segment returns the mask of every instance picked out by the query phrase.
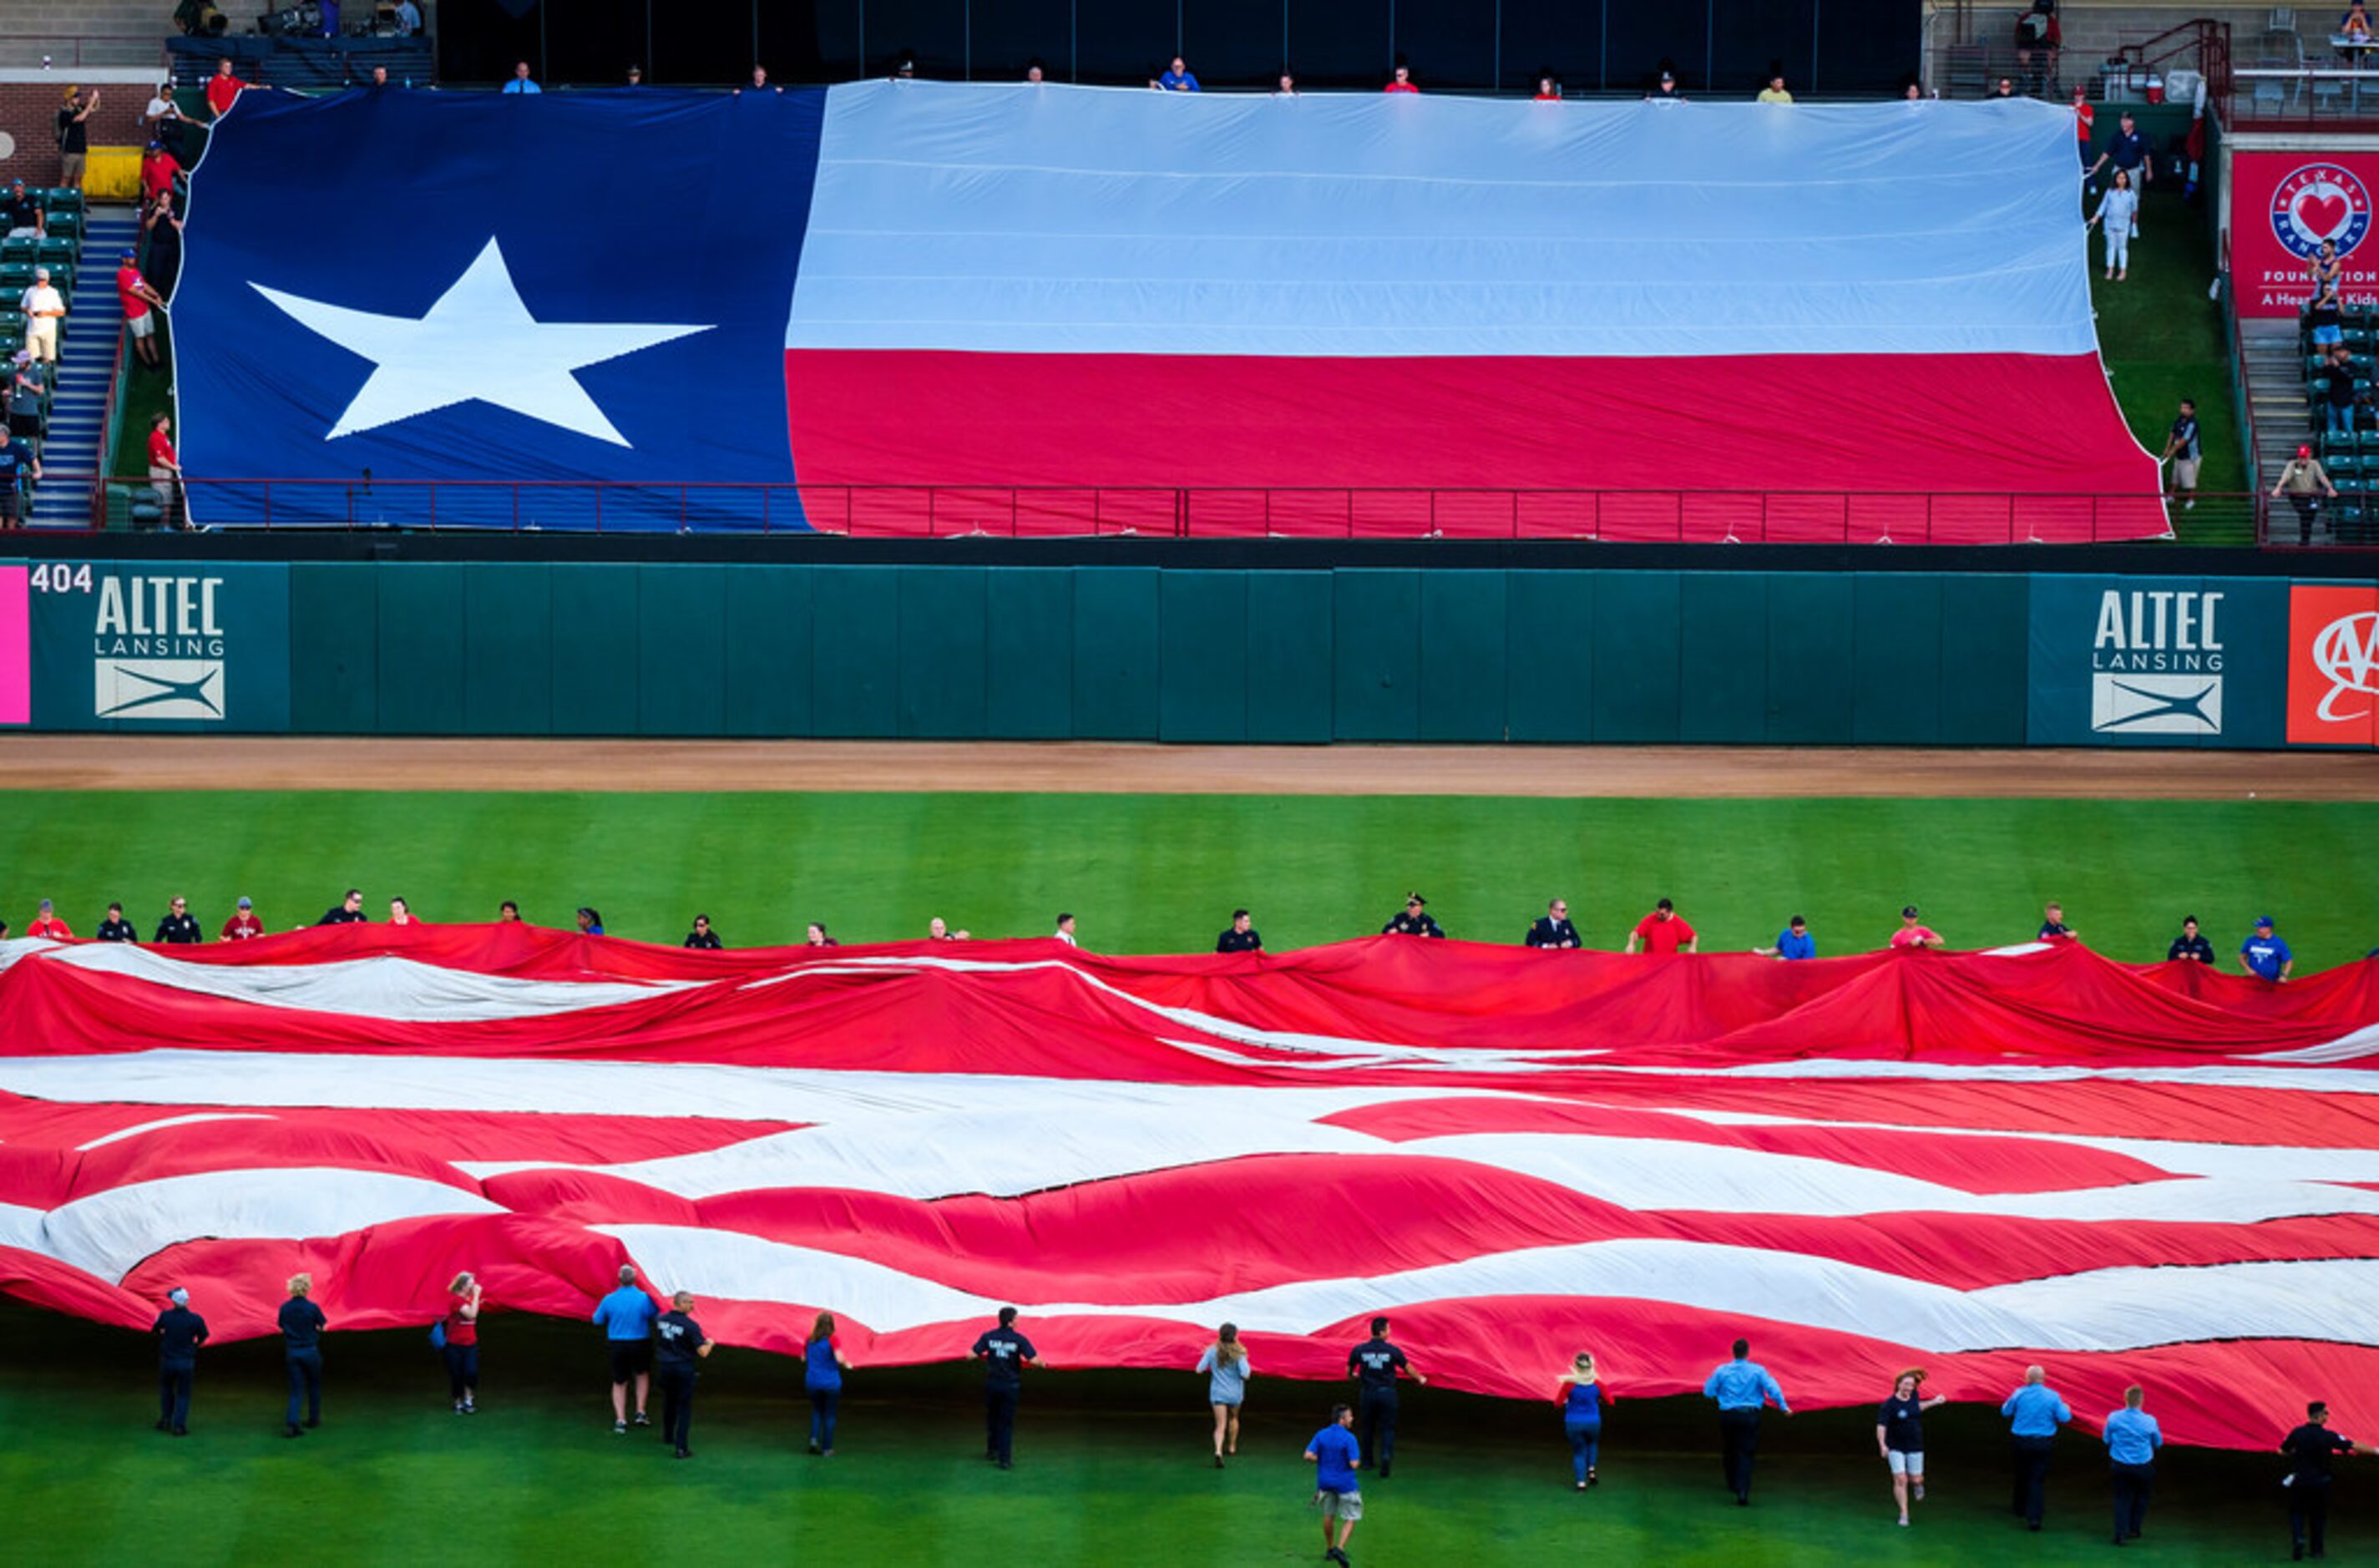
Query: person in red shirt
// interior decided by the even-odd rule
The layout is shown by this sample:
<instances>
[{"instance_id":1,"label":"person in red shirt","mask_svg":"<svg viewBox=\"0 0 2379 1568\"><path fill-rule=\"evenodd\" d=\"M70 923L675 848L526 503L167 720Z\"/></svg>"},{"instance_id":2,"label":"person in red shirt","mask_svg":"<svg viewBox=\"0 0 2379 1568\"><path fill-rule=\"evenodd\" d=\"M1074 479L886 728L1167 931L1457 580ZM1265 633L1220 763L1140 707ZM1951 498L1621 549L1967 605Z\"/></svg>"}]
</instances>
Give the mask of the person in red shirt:
<instances>
[{"instance_id":1,"label":"person in red shirt","mask_svg":"<svg viewBox=\"0 0 2379 1568\"><path fill-rule=\"evenodd\" d=\"M218 121L228 112L238 96L249 85L234 74L233 62L228 56L218 59L216 73L206 84L205 95L212 118Z\"/></svg>"},{"instance_id":2,"label":"person in red shirt","mask_svg":"<svg viewBox=\"0 0 2379 1568\"><path fill-rule=\"evenodd\" d=\"M151 308L163 308L166 302L147 282L138 267L136 252L127 248L121 252L116 284L127 326L142 364L151 368L158 368L161 363L154 334L156 317Z\"/></svg>"},{"instance_id":3,"label":"person in red shirt","mask_svg":"<svg viewBox=\"0 0 2379 1568\"><path fill-rule=\"evenodd\" d=\"M238 899L235 915L226 921L221 931L219 939L226 942L258 938L265 935L264 923L253 913L251 899L243 895Z\"/></svg>"},{"instance_id":4,"label":"person in red shirt","mask_svg":"<svg viewBox=\"0 0 2379 1568\"><path fill-rule=\"evenodd\" d=\"M1624 950L1628 954L1638 952L1640 943L1643 950L1655 955L1670 955L1697 952L1697 935L1694 928L1675 913L1673 900L1662 897L1656 906L1630 933Z\"/></svg>"},{"instance_id":5,"label":"person in red shirt","mask_svg":"<svg viewBox=\"0 0 2379 1568\"><path fill-rule=\"evenodd\" d=\"M1534 102L1559 102L1562 96L1558 83L1553 77L1549 75L1540 75Z\"/></svg>"},{"instance_id":6,"label":"person in red shirt","mask_svg":"<svg viewBox=\"0 0 2379 1568\"><path fill-rule=\"evenodd\" d=\"M1410 71L1407 66L1400 64L1395 66L1392 79L1383 90L1389 93L1418 93L1420 90L1410 80Z\"/></svg>"},{"instance_id":7,"label":"person in red shirt","mask_svg":"<svg viewBox=\"0 0 2379 1568\"><path fill-rule=\"evenodd\" d=\"M1946 941L1937 933L1919 922L1917 907L1911 905L1903 908L1902 928L1891 935L1889 945L1892 949L1912 948L1926 948L1938 949L1946 947Z\"/></svg>"},{"instance_id":8,"label":"person in red shirt","mask_svg":"<svg viewBox=\"0 0 2379 1568\"><path fill-rule=\"evenodd\" d=\"M2077 84L2073 90L2072 107L2076 116L2080 163L2085 170L2091 164L2090 151L2095 110L2088 102L2086 84Z\"/></svg>"},{"instance_id":9,"label":"person in red shirt","mask_svg":"<svg viewBox=\"0 0 2379 1568\"><path fill-rule=\"evenodd\" d=\"M152 428L147 441L148 475L160 503L162 519L169 526L187 526L187 514L177 517L176 501L181 475L177 454L172 440L169 413L161 409L152 417Z\"/></svg>"},{"instance_id":10,"label":"person in red shirt","mask_svg":"<svg viewBox=\"0 0 2379 1568\"><path fill-rule=\"evenodd\" d=\"M153 203L161 193L170 193L182 171L182 166L162 141L151 141L144 151L140 165L140 176L144 201Z\"/></svg>"},{"instance_id":11,"label":"person in red shirt","mask_svg":"<svg viewBox=\"0 0 2379 1568\"><path fill-rule=\"evenodd\" d=\"M70 939L73 934L66 923L54 914L53 901L44 898L39 903L36 918L26 929L29 937L54 939Z\"/></svg>"}]
</instances>

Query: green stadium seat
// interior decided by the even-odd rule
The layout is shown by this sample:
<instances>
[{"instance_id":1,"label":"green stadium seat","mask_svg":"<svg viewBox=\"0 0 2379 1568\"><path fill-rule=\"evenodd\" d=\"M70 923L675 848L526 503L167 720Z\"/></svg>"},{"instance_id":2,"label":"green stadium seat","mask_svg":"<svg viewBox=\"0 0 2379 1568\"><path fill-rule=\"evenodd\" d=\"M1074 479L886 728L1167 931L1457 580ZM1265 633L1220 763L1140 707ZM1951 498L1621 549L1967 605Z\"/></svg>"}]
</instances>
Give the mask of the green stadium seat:
<instances>
[{"instance_id":1,"label":"green stadium seat","mask_svg":"<svg viewBox=\"0 0 2379 1568\"><path fill-rule=\"evenodd\" d=\"M32 263L37 259L40 242L36 236L26 235L0 239L0 262L13 262Z\"/></svg>"},{"instance_id":2,"label":"green stadium seat","mask_svg":"<svg viewBox=\"0 0 2379 1568\"><path fill-rule=\"evenodd\" d=\"M53 212L49 215L46 233L50 237L70 240L78 246L83 234L82 216L79 212L67 213Z\"/></svg>"},{"instance_id":3,"label":"green stadium seat","mask_svg":"<svg viewBox=\"0 0 2379 1568\"><path fill-rule=\"evenodd\" d=\"M21 309L25 290L12 288L0 288L0 312L12 315Z\"/></svg>"},{"instance_id":4,"label":"green stadium seat","mask_svg":"<svg viewBox=\"0 0 2379 1568\"><path fill-rule=\"evenodd\" d=\"M41 264L55 267L64 264L71 265L77 258L79 247L75 239L52 237L42 240L37 258Z\"/></svg>"},{"instance_id":5,"label":"green stadium seat","mask_svg":"<svg viewBox=\"0 0 2379 1568\"><path fill-rule=\"evenodd\" d=\"M2340 486L2341 489L2350 481L2359 484L2363 480L2363 461L2359 454L2340 453L2336 455L2325 455L2322 460L2325 470L2330 475L2333 482Z\"/></svg>"},{"instance_id":6,"label":"green stadium seat","mask_svg":"<svg viewBox=\"0 0 2379 1568\"><path fill-rule=\"evenodd\" d=\"M84 196L81 191L73 187L53 187L40 193L48 211L54 214L64 212L83 213L86 210Z\"/></svg>"},{"instance_id":7,"label":"green stadium seat","mask_svg":"<svg viewBox=\"0 0 2379 1568\"><path fill-rule=\"evenodd\" d=\"M30 262L0 262L0 287L15 287L20 289L30 287L33 280L33 265Z\"/></svg>"}]
</instances>

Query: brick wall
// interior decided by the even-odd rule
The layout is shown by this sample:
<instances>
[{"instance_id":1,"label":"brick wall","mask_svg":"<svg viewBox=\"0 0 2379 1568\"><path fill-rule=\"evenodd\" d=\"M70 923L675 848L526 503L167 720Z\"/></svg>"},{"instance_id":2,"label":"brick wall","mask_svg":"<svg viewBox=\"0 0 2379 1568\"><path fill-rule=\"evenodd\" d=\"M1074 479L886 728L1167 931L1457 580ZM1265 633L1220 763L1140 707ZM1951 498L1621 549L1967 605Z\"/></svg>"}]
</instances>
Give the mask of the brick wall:
<instances>
[{"instance_id":1,"label":"brick wall","mask_svg":"<svg viewBox=\"0 0 2379 1568\"><path fill-rule=\"evenodd\" d=\"M54 117L68 84L96 88L102 100L90 123L90 140L92 146L130 146L143 141L139 122L159 74L148 71L100 70L66 74L0 70L0 128L15 142L12 154L0 162L0 179L25 178L29 184L51 185L56 182L59 160L54 142Z\"/></svg>"}]
</instances>

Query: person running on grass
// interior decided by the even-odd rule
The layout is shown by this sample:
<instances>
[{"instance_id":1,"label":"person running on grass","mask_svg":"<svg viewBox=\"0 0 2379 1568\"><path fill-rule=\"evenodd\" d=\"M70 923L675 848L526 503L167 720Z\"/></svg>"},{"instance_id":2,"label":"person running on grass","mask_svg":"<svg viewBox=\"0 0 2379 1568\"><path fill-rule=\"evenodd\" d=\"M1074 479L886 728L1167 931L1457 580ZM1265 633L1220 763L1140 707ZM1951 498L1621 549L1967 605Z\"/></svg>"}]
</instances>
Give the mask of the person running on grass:
<instances>
[{"instance_id":1,"label":"person running on grass","mask_svg":"<svg viewBox=\"0 0 2379 1568\"><path fill-rule=\"evenodd\" d=\"M1576 1490L1582 1491L1600 1484L1597 1467L1601 1424L1601 1405L1612 1397L1599 1381L1594 1357L1589 1351L1577 1352L1571 1368L1562 1373L1554 1398L1564 1406L1564 1429L1572 1452Z\"/></svg>"},{"instance_id":2,"label":"person running on grass","mask_svg":"<svg viewBox=\"0 0 2379 1568\"><path fill-rule=\"evenodd\" d=\"M999 1309L996 1326L978 1335L971 1354L985 1363L986 1457L1004 1471L1011 1468L1013 1432L1023 1367L1043 1365L1031 1341L1014 1328L1018 1309L1006 1305Z\"/></svg>"},{"instance_id":3,"label":"person running on grass","mask_svg":"<svg viewBox=\"0 0 2379 1568\"><path fill-rule=\"evenodd\" d=\"M1226 1453L1235 1454L1246 1381L1252 1369L1246 1350L1239 1341L1236 1325L1226 1321L1218 1330L1216 1341L1205 1348L1193 1370L1210 1375L1209 1399L1214 1420L1214 1468L1224 1468Z\"/></svg>"},{"instance_id":4,"label":"person running on grass","mask_svg":"<svg viewBox=\"0 0 2379 1568\"><path fill-rule=\"evenodd\" d=\"M1362 1514L1362 1500L1356 1470L1363 1464L1360 1446L1353 1432L1354 1410L1344 1403L1334 1405L1330 1424L1316 1433L1304 1451L1303 1458L1317 1465L1313 1505L1320 1507L1325 1558L1345 1567L1350 1562L1345 1548Z\"/></svg>"},{"instance_id":5,"label":"person running on grass","mask_svg":"<svg viewBox=\"0 0 2379 1568\"><path fill-rule=\"evenodd\" d=\"M1889 1468L1901 1526L1910 1524L1909 1504L1913 1497L1920 1502L1924 1496L1924 1445L1921 1413L1948 1402L1946 1394L1922 1399L1919 1391L1927 1375L1922 1369L1910 1369L1897 1375L1891 1396L1879 1406L1877 1429L1879 1450Z\"/></svg>"},{"instance_id":6,"label":"person running on grass","mask_svg":"<svg viewBox=\"0 0 2379 1568\"><path fill-rule=\"evenodd\" d=\"M1388 1341L1390 1319L1383 1315L1371 1320L1371 1338L1347 1353L1348 1376L1358 1381L1362 1418L1362 1446L1364 1460L1384 1479L1392 1474L1395 1430L1399 1411L1398 1375L1407 1376L1417 1384L1425 1384L1428 1379L1411 1367L1404 1351Z\"/></svg>"},{"instance_id":7,"label":"person running on grass","mask_svg":"<svg viewBox=\"0 0 2379 1568\"><path fill-rule=\"evenodd\" d=\"M822 1456L833 1455L842 1376L851 1366L840 1352L836 1320L831 1312L818 1312L804 1347L804 1388L813 1408L808 1452Z\"/></svg>"}]
</instances>

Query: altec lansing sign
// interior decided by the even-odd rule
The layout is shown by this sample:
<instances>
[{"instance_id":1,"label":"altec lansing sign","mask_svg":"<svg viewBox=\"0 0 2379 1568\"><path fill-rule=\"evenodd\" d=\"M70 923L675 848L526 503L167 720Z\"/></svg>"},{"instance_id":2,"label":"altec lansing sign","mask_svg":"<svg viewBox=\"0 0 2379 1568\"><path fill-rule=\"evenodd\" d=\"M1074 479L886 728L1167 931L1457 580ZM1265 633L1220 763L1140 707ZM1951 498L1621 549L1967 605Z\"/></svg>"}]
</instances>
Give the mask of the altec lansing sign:
<instances>
[{"instance_id":1,"label":"altec lansing sign","mask_svg":"<svg viewBox=\"0 0 2379 1568\"><path fill-rule=\"evenodd\" d=\"M278 732L288 725L288 568L284 564L224 564L199 571L116 562L34 563L30 573L32 721L42 730L131 727Z\"/></svg>"},{"instance_id":2,"label":"altec lansing sign","mask_svg":"<svg viewBox=\"0 0 2379 1568\"><path fill-rule=\"evenodd\" d=\"M2220 617L2223 591L2179 589L2107 589L2102 596L2092 645L2092 730L2098 733L2216 735L2222 731L2224 649Z\"/></svg>"},{"instance_id":3,"label":"altec lansing sign","mask_svg":"<svg viewBox=\"0 0 2379 1568\"><path fill-rule=\"evenodd\" d=\"M93 639L94 717L221 720L225 717L225 636L218 606L225 580L220 576L108 574L96 584Z\"/></svg>"}]
</instances>

